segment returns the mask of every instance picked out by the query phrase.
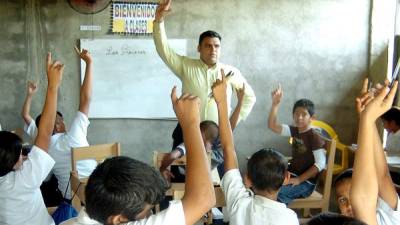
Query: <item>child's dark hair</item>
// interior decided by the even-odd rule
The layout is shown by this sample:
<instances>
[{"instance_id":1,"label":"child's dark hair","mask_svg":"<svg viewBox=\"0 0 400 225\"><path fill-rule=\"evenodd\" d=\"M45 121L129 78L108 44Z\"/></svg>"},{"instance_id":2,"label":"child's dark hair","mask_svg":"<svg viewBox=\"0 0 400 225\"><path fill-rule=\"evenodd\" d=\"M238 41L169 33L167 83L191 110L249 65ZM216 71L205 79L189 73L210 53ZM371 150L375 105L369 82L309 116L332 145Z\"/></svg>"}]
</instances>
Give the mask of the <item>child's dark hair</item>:
<instances>
[{"instance_id":1,"label":"child's dark hair","mask_svg":"<svg viewBox=\"0 0 400 225\"><path fill-rule=\"evenodd\" d=\"M295 111L298 107L302 107L306 108L311 117L312 116L315 114L315 106L313 102L311 100L307 99L301 99L296 101L293 107L292 113L296 112Z\"/></svg>"},{"instance_id":2,"label":"child's dark hair","mask_svg":"<svg viewBox=\"0 0 400 225\"><path fill-rule=\"evenodd\" d=\"M312 218L307 224L308 225L367 225L367 224L357 219L335 213L322 213Z\"/></svg>"},{"instance_id":3,"label":"child's dark hair","mask_svg":"<svg viewBox=\"0 0 400 225\"><path fill-rule=\"evenodd\" d=\"M113 215L122 215L130 221L136 220L136 216L145 208L146 204L154 205L161 201L164 197L165 193L168 188L168 184L156 170L143 162L124 156L119 156L105 160L102 164L98 165L90 176L85 190L86 200L86 210L89 216L103 224L105 224L108 218Z\"/></svg>"},{"instance_id":4,"label":"child's dark hair","mask_svg":"<svg viewBox=\"0 0 400 225\"><path fill-rule=\"evenodd\" d=\"M340 173L335 179L333 185L334 187L345 180L353 178L352 177L353 173L353 169L351 168L349 169L348 169Z\"/></svg>"},{"instance_id":5,"label":"child's dark hair","mask_svg":"<svg viewBox=\"0 0 400 225\"><path fill-rule=\"evenodd\" d=\"M35 122L37 129L39 126L40 121L41 117L41 114L40 114L36 117ZM56 114L63 118L63 116L61 112L57 111L56 113L58 113Z\"/></svg>"},{"instance_id":6,"label":"child's dark hair","mask_svg":"<svg viewBox=\"0 0 400 225\"><path fill-rule=\"evenodd\" d=\"M399 126L400 126L400 109L398 108L392 107L391 109L384 113L381 117L381 119L382 119L389 122L391 121L395 121L396 125Z\"/></svg>"},{"instance_id":7,"label":"child's dark hair","mask_svg":"<svg viewBox=\"0 0 400 225\"><path fill-rule=\"evenodd\" d=\"M6 131L0 131L0 177L1 177L7 174L12 171L14 166L18 161L21 154L22 148L22 142L21 138L17 135L13 133Z\"/></svg>"},{"instance_id":8,"label":"child's dark hair","mask_svg":"<svg viewBox=\"0 0 400 225\"><path fill-rule=\"evenodd\" d=\"M200 123L200 129L202 133L204 133L205 138L206 140L211 142L212 144L218 137L219 133L218 126L215 122L208 120L207 120Z\"/></svg>"},{"instance_id":9,"label":"child's dark hair","mask_svg":"<svg viewBox=\"0 0 400 225\"><path fill-rule=\"evenodd\" d=\"M248 159L247 168L248 172L247 173L248 177L251 181L253 186L256 190L272 192L278 191L283 184L287 170L287 162L282 154L275 150L271 148L265 148L267 149L262 149L253 154L249 160Z\"/></svg>"},{"instance_id":10,"label":"child's dark hair","mask_svg":"<svg viewBox=\"0 0 400 225\"><path fill-rule=\"evenodd\" d=\"M205 38L209 37L213 38L217 38L221 41L222 39L219 33L216 32L211 30L209 30L204 32L200 35L199 40L199 44L200 46L202 42Z\"/></svg>"}]
</instances>

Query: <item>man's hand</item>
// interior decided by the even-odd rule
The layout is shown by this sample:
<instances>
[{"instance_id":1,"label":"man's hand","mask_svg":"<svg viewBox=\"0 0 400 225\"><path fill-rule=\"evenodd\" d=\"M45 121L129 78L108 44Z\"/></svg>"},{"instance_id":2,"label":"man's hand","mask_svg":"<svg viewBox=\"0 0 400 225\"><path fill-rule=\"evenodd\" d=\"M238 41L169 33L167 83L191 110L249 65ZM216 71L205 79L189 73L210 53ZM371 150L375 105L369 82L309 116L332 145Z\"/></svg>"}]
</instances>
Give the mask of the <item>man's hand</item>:
<instances>
[{"instance_id":1,"label":"man's hand","mask_svg":"<svg viewBox=\"0 0 400 225\"><path fill-rule=\"evenodd\" d=\"M283 90L280 84L279 84L277 89L276 89L271 93L272 101L272 105L279 105L282 97L283 95Z\"/></svg>"},{"instance_id":2,"label":"man's hand","mask_svg":"<svg viewBox=\"0 0 400 225\"><path fill-rule=\"evenodd\" d=\"M164 19L165 15L169 12L170 12L170 8L172 0L161 0L156 10L155 17L155 21L158 22L162 22Z\"/></svg>"},{"instance_id":3,"label":"man's hand","mask_svg":"<svg viewBox=\"0 0 400 225\"><path fill-rule=\"evenodd\" d=\"M50 51L47 55L47 71L48 87L54 87L58 88L61 83L64 68L64 64L62 64L58 61L52 61L52 57Z\"/></svg>"},{"instance_id":4,"label":"man's hand","mask_svg":"<svg viewBox=\"0 0 400 225\"><path fill-rule=\"evenodd\" d=\"M222 80L218 79L216 81L212 86L212 90L213 96L217 104L224 102L227 102L227 97L226 93L227 85L226 80L226 76L222 68L221 70L221 79Z\"/></svg>"},{"instance_id":5,"label":"man's hand","mask_svg":"<svg viewBox=\"0 0 400 225\"><path fill-rule=\"evenodd\" d=\"M182 127L193 125L199 126L200 122L200 117L199 112L200 106L200 102L199 97L188 94L184 94L179 98L177 98L176 91L176 85L172 90L171 94L171 98L173 106L173 108L178 119L179 123Z\"/></svg>"},{"instance_id":6,"label":"man's hand","mask_svg":"<svg viewBox=\"0 0 400 225\"><path fill-rule=\"evenodd\" d=\"M37 91L37 82L29 81L28 80L27 89L27 95L30 96L34 95Z\"/></svg>"},{"instance_id":7,"label":"man's hand","mask_svg":"<svg viewBox=\"0 0 400 225\"><path fill-rule=\"evenodd\" d=\"M89 52L87 51L89 50L84 49L83 48L81 52L75 45L74 47L76 52L82 60L84 60L86 64L88 64L92 62L92 58Z\"/></svg>"}]
</instances>

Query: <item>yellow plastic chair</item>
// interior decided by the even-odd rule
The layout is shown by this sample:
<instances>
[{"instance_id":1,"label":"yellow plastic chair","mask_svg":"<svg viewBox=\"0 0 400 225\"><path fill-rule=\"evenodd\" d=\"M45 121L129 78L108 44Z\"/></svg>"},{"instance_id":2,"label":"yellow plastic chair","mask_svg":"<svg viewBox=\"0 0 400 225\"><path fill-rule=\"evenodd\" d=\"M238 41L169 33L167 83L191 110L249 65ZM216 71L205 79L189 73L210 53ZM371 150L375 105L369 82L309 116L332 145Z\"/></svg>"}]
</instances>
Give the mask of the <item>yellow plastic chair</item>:
<instances>
[{"instance_id":1,"label":"yellow plastic chair","mask_svg":"<svg viewBox=\"0 0 400 225\"><path fill-rule=\"evenodd\" d=\"M336 175L348 168L349 162L349 156L347 146L340 142L337 134L333 128L328 124L322 121L316 120L312 120L311 125L314 128L320 131L322 136L326 137L327 138L332 139L336 141L336 151L341 153L339 153L341 157L340 162L335 162L333 169L333 175Z\"/></svg>"}]
</instances>

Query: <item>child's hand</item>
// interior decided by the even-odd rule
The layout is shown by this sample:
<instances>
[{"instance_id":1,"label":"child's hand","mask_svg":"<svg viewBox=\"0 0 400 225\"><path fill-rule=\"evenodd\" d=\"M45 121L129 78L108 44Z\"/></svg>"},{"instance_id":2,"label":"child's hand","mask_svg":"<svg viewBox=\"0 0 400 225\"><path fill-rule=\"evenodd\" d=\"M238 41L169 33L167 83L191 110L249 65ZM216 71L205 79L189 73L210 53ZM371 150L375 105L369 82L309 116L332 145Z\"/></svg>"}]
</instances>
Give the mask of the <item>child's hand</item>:
<instances>
[{"instance_id":1,"label":"child's hand","mask_svg":"<svg viewBox=\"0 0 400 225\"><path fill-rule=\"evenodd\" d=\"M160 1L160 2L156 9L155 17L155 21L162 22L164 18L165 15L169 12L170 12L170 8L172 0L163 0L165 1Z\"/></svg>"},{"instance_id":2,"label":"child's hand","mask_svg":"<svg viewBox=\"0 0 400 225\"><path fill-rule=\"evenodd\" d=\"M396 80L391 90L388 86L389 82L387 81L386 80L385 85L378 85L376 91L376 96L374 97L370 97L370 100L364 102L361 107L362 108L364 109L361 114L361 116L365 116L365 117L373 120L374 121L384 113L392 107L393 102L395 95L397 91L398 83Z\"/></svg>"},{"instance_id":3,"label":"child's hand","mask_svg":"<svg viewBox=\"0 0 400 225\"><path fill-rule=\"evenodd\" d=\"M236 89L237 99L238 99L238 103L241 103L243 101L245 93L245 84L244 82L242 88L240 88Z\"/></svg>"},{"instance_id":4,"label":"child's hand","mask_svg":"<svg viewBox=\"0 0 400 225\"><path fill-rule=\"evenodd\" d=\"M272 105L276 105L280 104L281 99L283 95L283 90L280 83L279 85L278 83L278 88L274 90L271 94L272 100Z\"/></svg>"},{"instance_id":5,"label":"child's hand","mask_svg":"<svg viewBox=\"0 0 400 225\"><path fill-rule=\"evenodd\" d=\"M216 81L212 86L212 88L213 96L217 104L222 102L226 102L227 100L226 92L227 86L225 73L224 72L222 68L221 71L221 76L222 80L218 79Z\"/></svg>"},{"instance_id":6,"label":"child's hand","mask_svg":"<svg viewBox=\"0 0 400 225\"><path fill-rule=\"evenodd\" d=\"M28 80L27 89L27 93L30 97L31 96L37 92L37 82L29 81Z\"/></svg>"},{"instance_id":7,"label":"child's hand","mask_svg":"<svg viewBox=\"0 0 400 225\"><path fill-rule=\"evenodd\" d=\"M80 51L75 45L74 47L76 52L80 57L81 59L85 61L86 65L87 64L92 62L92 58L90 54L86 49L82 49L82 51Z\"/></svg>"},{"instance_id":8,"label":"child's hand","mask_svg":"<svg viewBox=\"0 0 400 225\"><path fill-rule=\"evenodd\" d=\"M170 183L171 182L171 178L175 178L175 177L171 171L166 168L161 170L160 171L161 175Z\"/></svg>"},{"instance_id":9,"label":"child's hand","mask_svg":"<svg viewBox=\"0 0 400 225\"><path fill-rule=\"evenodd\" d=\"M363 84L362 88L360 92L360 94L356 99L356 103L355 101L356 106L356 110L359 115L365 110L365 106L370 102L368 101L372 100L372 97L374 97L370 95L368 91L368 78L365 78L363 82Z\"/></svg>"},{"instance_id":10,"label":"child's hand","mask_svg":"<svg viewBox=\"0 0 400 225\"><path fill-rule=\"evenodd\" d=\"M300 184L301 183L299 178L297 177L292 177L294 178L290 178L288 182L288 184L291 184L292 186L296 186Z\"/></svg>"},{"instance_id":11,"label":"child's hand","mask_svg":"<svg viewBox=\"0 0 400 225\"><path fill-rule=\"evenodd\" d=\"M50 51L47 55L47 72L48 86L50 87L54 87L58 88L61 82L64 68L64 64L62 64L58 61L56 61L52 62L52 59Z\"/></svg>"},{"instance_id":12,"label":"child's hand","mask_svg":"<svg viewBox=\"0 0 400 225\"><path fill-rule=\"evenodd\" d=\"M200 117L199 113L200 103L199 97L188 94L184 94L178 99L176 95L176 85L172 90L171 94L171 98L174 110L180 124L183 127L194 124L198 126L200 123Z\"/></svg>"}]
</instances>

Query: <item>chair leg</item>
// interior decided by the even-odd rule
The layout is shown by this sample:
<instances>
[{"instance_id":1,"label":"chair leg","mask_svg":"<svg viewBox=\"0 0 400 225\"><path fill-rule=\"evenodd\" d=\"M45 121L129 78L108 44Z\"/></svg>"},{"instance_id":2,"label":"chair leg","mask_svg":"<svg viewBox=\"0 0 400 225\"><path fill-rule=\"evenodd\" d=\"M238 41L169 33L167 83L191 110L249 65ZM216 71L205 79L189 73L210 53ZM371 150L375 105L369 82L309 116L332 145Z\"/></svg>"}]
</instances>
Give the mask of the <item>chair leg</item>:
<instances>
[{"instance_id":1,"label":"chair leg","mask_svg":"<svg viewBox=\"0 0 400 225\"><path fill-rule=\"evenodd\" d=\"M308 208L304 208L303 211L303 217L306 218L307 218L311 216L310 211L310 209Z\"/></svg>"}]
</instances>

